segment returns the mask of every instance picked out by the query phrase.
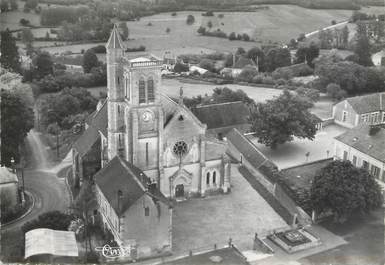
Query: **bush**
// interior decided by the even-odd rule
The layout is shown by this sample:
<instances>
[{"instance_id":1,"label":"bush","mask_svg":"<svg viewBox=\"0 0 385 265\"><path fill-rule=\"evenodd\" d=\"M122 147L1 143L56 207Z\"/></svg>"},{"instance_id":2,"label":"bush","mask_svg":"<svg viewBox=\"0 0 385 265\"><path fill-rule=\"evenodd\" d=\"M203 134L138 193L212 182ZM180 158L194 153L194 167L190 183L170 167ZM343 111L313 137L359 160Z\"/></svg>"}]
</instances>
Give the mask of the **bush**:
<instances>
[{"instance_id":1,"label":"bush","mask_svg":"<svg viewBox=\"0 0 385 265\"><path fill-rule=\"evenodd\" d=\"M89 49L91 50L95 53L106 53L106 47L103 45L99 45L91 48Z\"/></svg>"},{"instance_id":2,"label":"bush","mask_svg":"<svg viewBox=\"0 0 385 265\"><path fill-rule=\"evenodd\" d=\"M200 26L197 31L199 34L204 35L206 34L206 28L202 26Z\"/></svg>"},{"instance_id":3,"label":"bush","mask_svg":"<svg viewBox=\"0 0 385 265\"><path fill-rule=\"evenodd\" d=\"M174 72L180 73L181 72L188 72L189 70L189 69L188 65L178 62L177 62L174 67Z\"/></svg>"},{"instance_id":4,"label":"bush","mask_svg":"<svg viewBox=\"0 0 385 265\"><path fill-rule=\"evenodd\" d=\"M211 72L216 72L215 65L213 61L208 59L203 59L199 64L200 67L205 69Z\"/></svg>"},{"instance_id":5,"label":"bush","mask_svg":"<svg viewBox=\"0 0 385 265\"><path fill-rule=\"evenodd\" d=\"M166 33L170 33L171 29L169 28L167 28L166 31Z\"/></svg>"},{"instance_id":6,"label":"bush","mask_svg":"<svg viewBox=\"0 0 385 265\"><path fill-rule=\"evenodd\" d=\"M132 52L145 51L146 49L146 47L142 45L141 46L132 48L128 48L124 51L128 52Z\"/></svg>"},{"instance_id":7,"label":"bush","mask_svg":"<svg viewBox=\"0 0 385 265\"><path fill-rule=\"evenodd\" d=\"M30 24L30 21L26 19L22 18L23 19L20 19L19 23L21 24L19 25L26 26Z\"/></svg>"},{"instance_id":8,"label":"bush","mask_svg":"<svg viewBox=\"0 0 385 265\"><path fill-rule=\"evenodd\" d=\"M25 233L31 230L39 228L46 228L56 230L67 231L71 221L72 220L74 219L74 216L59 212L60 211L50 211L52 212L47 212L42 214L38 216L38 218L28 222L23 225L22 228L23 233Z\"/></svg>"},{"instance_id":9,"label":"bush","mask_svg":"<svg viewBox=\"0 0 385 265\"><path fill-rule=\"evenodd\" d=\"M331 83L327 86L326 90L327 94L334 99L339 100L340 100L346 97L347 96L347 92L341 88L338 84L332 83Z\"/></svg>"},{"instance_id":10,"label":"bush","mask_svg":"<svg viewBox=\"0 0 385 265\"><path fill-rule=\"evenodd\" d=\"M186 22L188 25L192 25L195 21L195 17L194 16L190 14L190 15L187 16Z\"/></svg>"},{"instance_id":11,"label":"bush","mask_svg":"<svg viewBox=\"0 0 385 265\"><path fill-rule=\"evenodd\" d=\"M242 36L242 39L245 41L250 41L250 38L248 34L244 33Z\"/></svg>"},{"instance_id":12,"label":"bush","mask_svg":"<svg viewBox=\"0 0 385 265\"><path fill-rule=\"evenodd\" d=\"M309 99L311 101L315 102L319 100L320 96L319 91L315 89L303 87L298 87L300 88L296 89L297 94L303 97L305 97Z\"/></svg>"},{"instance_id":13,"label":"bush","mask_svg":"<svg viewBox=\"0 0 385 265\"><path fill-rule=\"evenodd\" d=\"M281 85L285 85L286 84L286 80L281 78L277 80L276 79L275 84L280 86Z\"/></svg>"},{"instance_id":14,"label":"bush","mask_svg":"<svg viewBox=\"0 0 385 265\"><path fill-rule=\"evenodd\" d=\"M245 67L241 72L237 78L237 80L247 82L252 82L253 78L258 74L258 71L254 68L249 67Z\"/></svg>"},{"instance_id":15,"label":"bush","mask_svg":"<svg viewBox=\"0 0 385 265\"><path fill-rule=\"evenodd\" d=\"M235 40L236 40L236 36L235 32L231 32L228 38L230 39L228 40L232 40L230 41Z\"/></svg>"},{"instance_id":16,"label":"bush","mask_svg":"<svg viewBox=\"0 0 385 265\"><path fill-rule=\"evenodd\" d=\"M176 16L177 14L178 13L175 12L171 13L171 16Z\"/></svg>"},{"instance_id":17,"label":"bush","mask_svg":"<svg viewBox=\"0 0 385 265\"><path fill-rule=\"evenodd\" d=\"M202 16L214 16L214 15L213 11L208 11L204 13L202 13Z\"/></svg>"},{"instance_id":18,"label":"bush","mask_svg":"<svg viewBox=\"0 0 385 265\"><path fill-rule=\"evenodd\" d=\"M265 76L264 78L263 76L262 82L263 84L267 84L272 85L274 84L274 81L272 77L270 76Z\"/></svg>"},{"instance_id":19,"label":"bush","mask_svg":"<svg viewBox=\"0 0 385 265\"><path fill-rule=\"evenodd\" d=\"M252 82L258 84L262 84L263 82L264 75L260 74L258 74L254 76L252 80Z\"/></svg>"}]
</instances>

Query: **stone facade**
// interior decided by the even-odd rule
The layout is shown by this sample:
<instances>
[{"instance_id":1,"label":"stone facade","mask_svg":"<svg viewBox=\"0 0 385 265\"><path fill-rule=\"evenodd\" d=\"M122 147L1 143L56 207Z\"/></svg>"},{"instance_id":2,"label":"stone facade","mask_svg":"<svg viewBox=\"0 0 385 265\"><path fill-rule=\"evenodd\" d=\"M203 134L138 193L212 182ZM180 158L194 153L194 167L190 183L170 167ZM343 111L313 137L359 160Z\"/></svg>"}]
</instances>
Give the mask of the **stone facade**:
<instances>
[{"instance_id":1,"label":"stone facade","mask_svg":"<svg viewBox=\"0 0 385 265\"><path fill-rule=\"evenodd\" d=\"M107 47L107 61L108 93L107 103L108 113L108 160L112 159L117 155L143 170L157 185L162 193L169 197L183 197L195 194L203 195L210 190L229 190L230 184L224 177L229 174L230 161L225 154L226 148L225 143L209 139L206 135L206 125L201 123L183 103L182 95L178 103L173 101L161 93L161 73L162 61L151 55L130 59L124 55L123 49L119 39L113 31ZM207 145L211 140L216 144L208 149Z\"/></svg>"}]
</instances>

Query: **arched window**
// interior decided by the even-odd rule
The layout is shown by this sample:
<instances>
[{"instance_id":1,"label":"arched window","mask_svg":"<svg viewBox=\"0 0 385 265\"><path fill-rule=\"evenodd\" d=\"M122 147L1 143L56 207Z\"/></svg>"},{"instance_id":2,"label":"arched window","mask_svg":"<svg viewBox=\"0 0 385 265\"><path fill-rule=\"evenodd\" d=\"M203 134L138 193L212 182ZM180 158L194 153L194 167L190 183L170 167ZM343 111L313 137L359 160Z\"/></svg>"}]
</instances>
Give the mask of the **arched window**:
<instances>
[{"instance_id":1,"label":"arched window","mask_svg":"<svg viewBox=\"0 0 385 265\"><path fill-rule=\"evenodd\" d=\"M213 184L216 184L216 173L214 170L213 175L213 181L212 179Z\"/></svg>"},{"instance_id":2,"label":"arched window","mask_svg":"<svg viewBox=\"0 0 385 265\"><path fill-rule=\"evenodd\" d=\"M145 86L145 82L144 78L141 77L139 81L139 103L145 103L146 101L146 95Z\"/></svg>"},{"instance_id":3,"label":"arched window","mask_svg":"<svg viewBox=\"0 0 385 265\"><path fill-rule=\"evenodd\" d=\"M147 82L147 94L148 92L147 96L148 102L154 102L155 98L154 85L154 81L152 77L150 77Z\"/></svg>"},{"instance_id":4,"label":"arched window","mask_svg":"<svg viewBox=\"0 0 385 265\"><path fill-rule=\"evenodd\" d=\"M210 183L210 172L207 172L206 179L206 184L209 185Z\"/></svg>"}]
</instances>

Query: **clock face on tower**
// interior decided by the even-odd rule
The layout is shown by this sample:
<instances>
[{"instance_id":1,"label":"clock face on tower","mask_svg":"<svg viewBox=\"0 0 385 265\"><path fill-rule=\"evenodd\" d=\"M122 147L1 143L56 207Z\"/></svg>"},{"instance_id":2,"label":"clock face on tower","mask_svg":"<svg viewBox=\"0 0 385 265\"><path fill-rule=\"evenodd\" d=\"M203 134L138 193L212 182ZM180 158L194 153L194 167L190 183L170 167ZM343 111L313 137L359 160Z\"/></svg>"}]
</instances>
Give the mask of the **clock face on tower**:
<instances>
[{"instance_id":1,"label":"clock face on tower","mask_svg":"<svg viewBox=\"0 0 385 265\"><path fill-rule=\"evenodd\" d=\"M153 116L152 112L148 111L144 111L146 112L143 112L142 116L142 120L145 122L149 122L149 121L153 120Z\"/></svg>"}]
</instances>

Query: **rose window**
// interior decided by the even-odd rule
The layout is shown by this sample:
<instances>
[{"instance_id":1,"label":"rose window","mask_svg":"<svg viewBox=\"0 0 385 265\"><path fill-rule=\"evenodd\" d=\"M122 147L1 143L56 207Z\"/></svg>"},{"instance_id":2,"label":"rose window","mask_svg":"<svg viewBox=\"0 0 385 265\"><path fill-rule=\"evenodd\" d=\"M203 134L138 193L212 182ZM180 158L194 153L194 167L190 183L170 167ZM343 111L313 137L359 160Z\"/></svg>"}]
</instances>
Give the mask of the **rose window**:
<instances>
[{"instance_id":1,"label":"rose window","mask_svg":"<svg viewBox=\"0 0 385 265\"><path fill-rule=\"evenodd\" d=\"M176 142L173 148L173 150L174 154L178 156L178 157L182 157L187 154L188 148L187 144L183 141L180 141Z\"/></svg>"}]
</instances>

